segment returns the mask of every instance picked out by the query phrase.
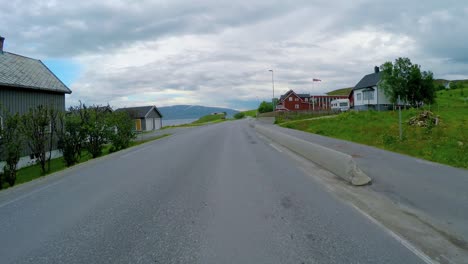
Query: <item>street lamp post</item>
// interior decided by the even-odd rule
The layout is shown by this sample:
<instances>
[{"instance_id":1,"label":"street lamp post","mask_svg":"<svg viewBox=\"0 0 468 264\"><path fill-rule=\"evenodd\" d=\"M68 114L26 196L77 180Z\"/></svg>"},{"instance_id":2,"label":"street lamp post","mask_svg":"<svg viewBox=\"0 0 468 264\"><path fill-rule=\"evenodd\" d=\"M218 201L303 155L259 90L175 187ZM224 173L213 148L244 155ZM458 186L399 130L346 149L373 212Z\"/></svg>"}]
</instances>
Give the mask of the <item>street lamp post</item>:
<instances>
[{"instance_id":1,"label":"street lamp post","mask_svg":"<svg viewBox=\"0 0 468 264\"><path fill-rule=\"evenodd\" d=\"M276 107L275 105L274 98L275 100L274 89L274 72L271 68L271 70L269 70L272 74L272 87L273 93L272 102L273 112L274 112Z\"/></svg>"}]
</instances>

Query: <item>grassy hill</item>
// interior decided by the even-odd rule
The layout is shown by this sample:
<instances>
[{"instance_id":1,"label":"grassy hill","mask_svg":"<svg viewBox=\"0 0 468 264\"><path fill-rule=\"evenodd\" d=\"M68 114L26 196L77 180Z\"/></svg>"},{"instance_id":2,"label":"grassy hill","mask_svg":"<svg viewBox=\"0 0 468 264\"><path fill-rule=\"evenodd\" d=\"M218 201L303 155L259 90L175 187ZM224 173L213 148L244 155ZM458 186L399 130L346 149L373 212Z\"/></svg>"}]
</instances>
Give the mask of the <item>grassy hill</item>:
<instances>
[{"instance_id":1,"label":"grassy hill","mask_svg":"<svg viewBox=\"0 0 468 264\"><path fill-rule=\"evenodd\" d=\"M223 114L218 114L214 115L210 114L199 118L199 119L191 123L194 124L201 124L208 123L221 122L226 120L226 116Z\"/></svg>"},{"instance_id":2,"label":"grassy hill","mask_svg":"<svg viewBox=\"0 0 468 264\"><path fill-rule=\"evenodd\" d=\"M339 89L326 93L326 94L331 96L334 95L349 95L349 94L353 88L354 87L349 87L351 88L345 88Z\"/></svg>"},{"instance_id":3,"label":"grassy hill","mask_svg":"<svg viewBox=\"0 0 468 264\"><path fill-rule=\"evenodd\" d=\"M246 116L256 117L257 113L257 110L255 109L253 110L243 111L243 112L245 115Z\"/></svg>"},{"instance_id":4,"label":"grassy hill","mask_svg":"<svg viewBox=\"0 0 468 264\"><path fill-rule=\"evenodd\" d=\"M458 167L468 168L468 83L463 89L442 90L437 92L436 104L424 107L440 117L440 124L432 127L417 127L408 125L408 120L422 111L423 109L402 110L403 130L403 140L399 140L398 111L374 112L350 112L341 114L335 118L312 120L307 120L281 123L280 125L286 127L337 138L373 146L425 159Z\"/></svg>"}]
</instances>

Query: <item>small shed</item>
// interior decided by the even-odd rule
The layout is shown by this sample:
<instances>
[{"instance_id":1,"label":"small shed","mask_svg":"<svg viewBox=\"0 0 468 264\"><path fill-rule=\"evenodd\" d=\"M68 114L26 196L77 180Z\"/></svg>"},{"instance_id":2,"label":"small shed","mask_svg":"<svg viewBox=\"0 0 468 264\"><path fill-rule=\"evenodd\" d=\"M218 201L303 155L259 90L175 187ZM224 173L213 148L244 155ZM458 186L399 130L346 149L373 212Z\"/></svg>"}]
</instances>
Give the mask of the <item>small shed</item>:
<instances>
[{"instance_id":1,"label":"small shed","mask_svg":"<svg viewBox=\"0 0 468 264\"><path fill-rule=\"evenodd\" d=\"M143 106L139 107L135 107L121 108L115 111L124 111L129 114L131 118L135 120L135 131L150 131L160 129L162 126L162 115L156 106Z\"/></svg>"}]
</instances>

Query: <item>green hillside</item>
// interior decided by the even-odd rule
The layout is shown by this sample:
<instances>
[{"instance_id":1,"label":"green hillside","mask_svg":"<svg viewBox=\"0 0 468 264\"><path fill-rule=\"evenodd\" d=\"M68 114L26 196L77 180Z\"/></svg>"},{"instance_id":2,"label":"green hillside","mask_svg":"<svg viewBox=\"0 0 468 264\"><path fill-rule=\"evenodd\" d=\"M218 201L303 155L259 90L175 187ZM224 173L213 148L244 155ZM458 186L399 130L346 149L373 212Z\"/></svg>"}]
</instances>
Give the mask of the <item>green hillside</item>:
<instances>
[{"instance_id":1,"label":"green hillside","mask_svg":"<svg viewBox=\"0 0 468 264\"><path fill-rule=\"evenodd\" d=\"M223 114L208 114L210 115L206 115L191 123L194 124L212 123L215 122L221 122L226 120L226 116Z\"/></svg>"},{"instance_id":2,"label":"green hillside","mask_svg":"<svg viewBox=\"0 0 468 264\"><path fill-rule=\"evenodd\" d=\"M334 90L330 92L326 93L326 94L331 96L336 95L346 95L346 96L350 94L351 90L354 88L352 87L348 88L345 88Z\"/></svg>"},{"instance_id":3,"label":"green hillside","mask_svg":"<svg viewBox=\"0 0 468 264\"><path fill-rule=\"evenodd\" d=\"M347 140L409 155L457 167L468 168L468 115L468 84L462 89L441 90L437 92L436 104L426 106L422 109L410 109L402 111L403 123L403 140L399 140L398 111L375 112L377 111L350 112L343 113L334 118L288 122L280 123L281 126L336 138ZM439 119L439 124L425 127L411 126L408 121L413 117L419 115L424 110L428 110L434 113Z\"/></svg>"}]
</instances>

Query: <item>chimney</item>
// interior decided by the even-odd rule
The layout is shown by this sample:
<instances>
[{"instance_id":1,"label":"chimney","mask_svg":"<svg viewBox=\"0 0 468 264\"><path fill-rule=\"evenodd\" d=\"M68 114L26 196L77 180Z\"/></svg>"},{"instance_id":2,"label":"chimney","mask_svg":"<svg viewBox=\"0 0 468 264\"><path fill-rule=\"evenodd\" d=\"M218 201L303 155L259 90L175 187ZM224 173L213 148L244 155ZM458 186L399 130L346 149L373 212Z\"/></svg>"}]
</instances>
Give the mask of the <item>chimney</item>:
<instances>
[{"instance_id":1,"label":"chimney","mask_svg":"<svg viewBox=\"0 0 468 264\"><path fill-rule=\"evenodd\" d=\"M375 73L379 73L379 71L380 71L378 66L375 66L374 69Z\"/></svg>"},{"instance_id":2,"label":"chimney","mask_svg":"<svg viewBox=\"0 0 468 264\"><path fill-rule=\"evenodd\" d=\"M0 37L0 53L3 53L3 47L5 38L1 36Z\"/></svg>"}]
</instances>

